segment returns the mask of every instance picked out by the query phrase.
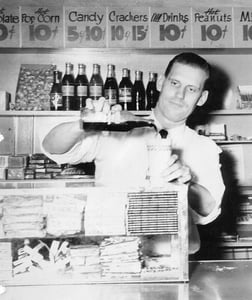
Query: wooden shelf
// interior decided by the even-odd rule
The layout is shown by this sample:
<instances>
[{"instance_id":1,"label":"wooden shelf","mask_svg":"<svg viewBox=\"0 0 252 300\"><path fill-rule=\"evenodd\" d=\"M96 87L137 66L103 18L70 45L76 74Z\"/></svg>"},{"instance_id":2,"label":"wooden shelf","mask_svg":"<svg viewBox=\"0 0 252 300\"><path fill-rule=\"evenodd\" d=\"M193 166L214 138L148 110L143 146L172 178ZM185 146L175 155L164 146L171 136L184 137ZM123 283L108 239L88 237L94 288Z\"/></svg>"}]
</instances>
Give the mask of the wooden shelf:
<instances>
[{"instance_id":1,"label":"wooden shelf","mask_svg":"<svg viewBox=\"0 0 252 300\"><path fill-rule=\"evenodd\" d=\"M218 246L223 247L233 248L242 247L252 247L252 238L247 240L242 240L238 239L237 241L224 241L218 242Z\"/></svg>"},{"instance_id":2,"label":"wooden shelf","mask_svg":"<svg viewBox=\"0 0 252 300\"><path fill-rule=\"evenodd\" d=\"M46 116L44 117L53 116L78 116L80 115L80 111L28 111L22 110L18 111L12 110L8 110L10 111L0 111L0 116L28 116L26 117L32 116L30 117L37 116Z\"/></svg>"},{"instance_id":3,"label":"wooden shelf","mask_svg":"<svg viewBox=\"0 0 252 300\"><path fill-rule=\"evenodd\" d=\"M4 194L4 190L15 189L33 189L38 188L36 189L45 188L56 188L87 187L94 186L94 178L89 177L85 179L81 178L77 179L32 179L18 180L0 180L0 188L2 192Z\"/></svg>"},{"instance_id":4,"label":"wooden shelf","mask_svg":"<svg viewBox=\"0 0 252 300\"><path fill-rule=\"evenodd\" d=\"M223 141L214 141L219 145L234 144L252 144L252 140L233 140L235 141L231 140L225 140Z\"/></svg>"},{"instance_id":5,"label":"wooden shelf","mask_svg":"<svg viewBox=\"0 0 252 300\"><path fill-rule=\"evenodd\" d=\"M36 111L16 110L10 110L6 111L0 111L0 116L79 116L80 112L81 111ZM235 109L231 110L225 109L227 110L216 110L209 113L209 114L214 115L252 115L252 109ZM133 113L137 115L141 115L146 116L150 114L150 113L149 109L148 111L130 111Z\"/></svg>"},{"instance_id":6,"label":"wooden shelf","mask_svg":"<svg viewBox=\"0 0 252 300\"><path fill-rule=\"evenodd\" d=\"M252 115L252 109L224 109L220 110L216 110L209 113L212 115Z\"/></svg>"},{"instance_id":7,"label":"wooden shelf","mask_svg":"<svg viewBox=\"0 0 252 300\"><path fill-rule=\"evenodd\" d=\"M80 115L80 111L27 111L23 110L17 111L13 110L10 110L6 111L0 111L0 116L5 116L30 117L37 117L35 116L42 117L50 117L54 116L65 117L79 117ZM148 116L150 113L150 111L130 111L136 115L143 116Z\"/></svg>"},{"instance_id":8,"label":"wooden shelf","mask_svg":"<svg viewBox=\"0 0 252 300\"><path fill-rule=\"evenodd\" d=\"M111 48L109 47L101 48L103 47L97 48L86 48L82 47L78 48L56 48L34 47L36 48L31 47L27 48L23 47L24 48L18 47L0 47L0 53L6 54L29 53L54 53L61 54L59 53L68 54L73 54L77 53L81 54L90 52L103 53L112 53L110 52L122 54L126 53L155 54L163 55L172 54L176 54L181 51L181 48L146 48L122 47L115 47ZM205 54L232 55L252 55L252 47L236 48L200 48L188 47L183 49L183 51L192 51L196 53Z\"/></svg>"}]
</instances>

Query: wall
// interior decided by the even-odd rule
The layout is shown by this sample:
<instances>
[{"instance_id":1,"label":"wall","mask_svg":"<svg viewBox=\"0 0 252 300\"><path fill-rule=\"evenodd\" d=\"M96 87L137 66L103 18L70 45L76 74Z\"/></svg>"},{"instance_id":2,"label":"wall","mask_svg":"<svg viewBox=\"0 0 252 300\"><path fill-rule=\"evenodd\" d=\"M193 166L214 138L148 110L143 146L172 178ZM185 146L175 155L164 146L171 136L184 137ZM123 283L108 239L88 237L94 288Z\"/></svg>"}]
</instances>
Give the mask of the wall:
<instances>
[{"instance_id":1,"label":"wall","mask_svg":"<svg viewBox=\"0 0 252 300\"><path fill-rule=\"evenodd\" d=\"M91 76L93 63L100 63L103 79L106 75L106 65L113 62L116 66L116 75L119 81L121 77L121 69L126 66L131 68L132 76L132 81L134 78L134 70L141 69L144 73L144 81L147 85L148 72L152 70L159 73L162 73L171 57L183 49L167 49L167 53L164 51L153 56L151 52L136 51L113 49L111 54L110 50L96 49L70 49L57 51L47 50L40 51L33 49L20 50L10 49L0 49L0 67L2 71L0 77L0 89L10 92L13 100L15 96L16 87L20 65L28 63L52 63L57 65L63 72L65 62L69 61L75 64L75 75L78 62L84 62L87 66L87 74L89 79ZM227 90L230 88L234 95L230 94L232 98L232 102L235 95L237 85L242 84L250 84L252 81L252 72L249 72L249 66L252 65L252 49L199 49L198 52L208 59L210 63L217 66L219 76L224 77ZM30 0L11 1L11 5L19 5L36 6L41 5L80 6L84 5L93 6L126 6L124 1L118 0L106 1L98 0L91 1L71 0L59 0L51 1L39 0L35 2ZM208 7L210 1L187 1L183 0L173 1L165 1L159 0L153 1L149 0L141 1L127 0L127 7L144 6L190 6L194 7L198 5ZM239 1L220 1L215 0L211 2L211 7L226 6L228 7L251 6L251 1L247 0ZM9 5L10 1L1 0L0 5ZM235 102L230 104L230 99L228 99L228 105L234 106Z\"/></svg>"},{"instance_id":2,"label":"wall","mask_svg":"<svg viewBox=\"0 0 252 300\"><path fill-rule=\"evenodd\" d=\"M102 75L105 80L106 74L106 64L111 63L116 64L116 72L117 80L120 81L122 68L127 67L131 69L131 77L134 81L134 71L138 69L142 70L144 74L144 83L147 84L149 70L161 74L163 73L169 60L176 54L185 49L164 49L148 50L140 49L136 50L126 49L37 49L2 49L0 51L0 90L6 90L11 93L12 101L14 101L20 65L33 63L40 64L56 64L64 73L65 63L69 61L73 63L75 68L75 75L77 70L77 64L81 62L87 65L87 77L91 77L93 63L100 63ZM237 97L237 85L247 85L252 84L252 73L250 71L252 64L252 47L245 49L189 49L189 51L194 51L205 57L214 66L214 90L211 96L216 108L232 108L236 107ZM18 138L11 136L8 142L0 145L0 152L11 152L14 146L16 153L39 150L39 144L37 136L33 137L36 130L27 132L26 128L31 128L30 124L31 119L23 118L25 126L18 126ZM79 6L83 5L94 6L126 6L125 1L115 0L95 0L91 1L71 0L67 0L63 1L59 0L51 1L39 0L35 2L30 0L11 1L12 5L54 5ZM127 7L144 6L202 6L209 7L209 1L187 1L183 0L171 1L152 0L139 1L127 0ZM220 2L216 0L211 2L211 6L244 7L252 5L250 0L236 1L226 0ZM7 133L16 126L17 121L5 116L5 120L1 121L0 126ZM231 124L233 131L241 129L249 136L249 126L240 123L239 118ZM46 131L45 125L41 120L42 124L36 124L36 129ZM10 1L2 0L0 5L8 5ZM26 136L26 141L19 138L23 136Z\"/></svg>"},{"instance_id":3,"label":"wall","mask_svg":"<svg viewBox=\"0 0 252 300\"><path fill-rule=\"evenodd\" d=\"M99 63L101 66L101 70L104 81L106 76L106 67L108 63L112 63L116 65L116 76L119 83L122 75L121 71L123 67L129 67L131 70L131 79L134 80L134 71L138 69L143 71L144 75L144 83L147 84L148 76L148 71L154 71L160 74L163 73L170 59L176 54L184 50L181 49L175 49L167 51L167 54L160 54L154 55L138 51L116 50L112 50L112 54L105 50L76 49L55 52L43 53L31 53L30 50L26 53L18 53L14 54L0 53L0 67L2 71L0 77L0 89L9 91L13 100L14 100L20 65L32 63L41 64L56 64L60 70L64 72L66 62L71 61L74 65L76 75L77 69L77 64L81 62L87 65L87 75L90 80L92 72L92 63ZM237 85L248 85L252 83L252 72L250 72L250 66L252 66L252 56L248 53L243 53L249 50L242 50L238 54L234 50L229 51L234 53L229 54L228 50L219 51L219 54L211 54L210 51L200 50L198 52L212 64L217 67L220 78L225 85L222 88L230 89L234 93L233 97L235 97ZM235 103L230 102L228 98L227 105L233 107ZM219 80L218 84L221 89L221 83Z\"/></svg>"}]
</instances>

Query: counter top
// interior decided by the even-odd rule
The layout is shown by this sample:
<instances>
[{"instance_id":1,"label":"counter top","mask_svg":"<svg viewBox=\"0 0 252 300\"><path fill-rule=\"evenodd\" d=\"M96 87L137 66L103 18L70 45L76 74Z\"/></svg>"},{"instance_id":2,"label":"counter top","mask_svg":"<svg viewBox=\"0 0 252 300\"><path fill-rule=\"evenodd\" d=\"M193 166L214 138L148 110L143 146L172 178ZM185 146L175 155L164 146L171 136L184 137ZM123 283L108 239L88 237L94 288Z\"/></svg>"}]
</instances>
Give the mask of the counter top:
<instances>
[{"instance_id":1,"label":"counter top","mask_svg":"<svg viewBox=\"0 0 252 300\"><path fill-rule=\"evenodd\" d=\"M210 261L190 262L190 279L189 283L184 283L174 284L168 283L114 284L90 284L31 286L13 286L7 287L5 292L0 296L1 300L28 300L32 299L41 300L56 299L65 300L80 300L87 299L96 300L100 299L119 300L168 300L227 300L250 300L252 293L252 261Z\"/></svg>"},{"instance_id":2,"label":"counter top","mask_svg":"<svg viewBox=\"0 0 252 300\"><path fill-rule=\"evenodd\" d=\"M231 261L199 262L190 263L190 272L189 295L189 299L196 300L227 300L225 299L234 300L232 299L241 300L250 300L252 297L252 261L244 260L246 261Z\"/></svg>"}]
</instances>

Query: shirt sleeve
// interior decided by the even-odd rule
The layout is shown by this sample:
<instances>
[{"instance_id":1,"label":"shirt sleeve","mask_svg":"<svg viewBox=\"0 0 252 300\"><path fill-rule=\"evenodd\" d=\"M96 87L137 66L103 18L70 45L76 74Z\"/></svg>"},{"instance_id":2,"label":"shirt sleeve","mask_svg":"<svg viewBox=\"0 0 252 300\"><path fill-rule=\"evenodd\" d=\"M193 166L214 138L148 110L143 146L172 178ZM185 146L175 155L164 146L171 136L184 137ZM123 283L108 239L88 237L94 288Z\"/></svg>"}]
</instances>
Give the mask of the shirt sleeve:
<instances>
[{"instance_id":1,"label":"shirt sleeve","mask_svg":"<svg viewBox=\"0 0 252 300\"><path fill-rule=\"evenodd\" d=\"M98 143L98 136L94 135L93 136L89 136L84 139L83 139L78 142L68 151L62 154L52 154L45 150L41 144L41 146L44 153L47 156L54 161L59 164L69 163L70 164L76 164L84 162L90 162L94 160Z\"/></svg>"},{"instance_id":2,"label":"shirt sleeve","mask_svg":"<svg viewBox=\"0 0 252 300\"><path fill-rule=\"evenodd\" d=\"M221 203L225 188L221 172L220 157L221 149L211 140L207 138L203 137L201 138L205 138L203 142L203 147L198 146L198 152L196 149L193 164L192 162L193 181L199 184L208 190L212 196L215 200L215 207L209 215L205 216L200 215L196 211L192 209L191 214L192 212L193 221L197 224L207 224L215 220L221 212Z\"/></svg>"}]
</instances>

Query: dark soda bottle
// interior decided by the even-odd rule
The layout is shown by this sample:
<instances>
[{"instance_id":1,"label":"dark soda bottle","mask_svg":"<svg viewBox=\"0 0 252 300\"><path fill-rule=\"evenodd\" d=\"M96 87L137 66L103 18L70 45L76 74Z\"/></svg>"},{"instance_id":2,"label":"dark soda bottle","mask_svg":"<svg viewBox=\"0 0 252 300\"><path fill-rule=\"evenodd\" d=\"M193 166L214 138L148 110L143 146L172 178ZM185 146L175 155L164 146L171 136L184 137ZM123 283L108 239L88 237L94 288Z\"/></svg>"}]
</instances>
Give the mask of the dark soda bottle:
<instances>
[{"instance_id":1,"label":"dark soda bottle","mask_svg":"<svg viewBox=\"0 0 252 300\"><path fill-rule=\"evenodd\" d=\"M103 86L104 88L103 80L100 73L100 65L98 64L93 64L93 72L90 80L89 87L89 97L94 100L98 100L99 98L103 96Z\"/></svg>"},{"instance_id":2,"label":"dark soda bottle","mask_svg":"<svg viewBox=\"0 0 252 300\"><path fill-rule=\"evenodd\" d=\"M72 110L74 106L74 92L75 86L73 72L73 65L70 63L66 63L66 66L65 73L62 80L62 94L63 104L64 110L69 111L67 110Z\"/></svg>"},{"instance_id":3,"label":"dark soda bottle","mask_svg":"<svg viewBox=\"0 0 252 300\"><path fill-rule=\"evenodd\" d=\"M54 111L57 110L63 110L62 94L61 83L61 72L60 72L57 70L56 69L53 73L53 84L51 88L50 95L50 110Z\"/></svg>"},{"instance_id":4,"label":"dark soda bottle","mask_svg":"<svg viewBox=\"0 0 252 300\"><path fill-rule=\"evenodd\" d=\"M143 75L142 71L135 71L135 81L132 90L132 99L134 107L133 110L139 111L140 110L145 110L146 106L145 101L145 89L142 78L143 76Z\"/></svg>"},{"instance_id":5,"label":"dark soda bottle","mask_svg":"<svg viewBox=\"0 0 252 300\"><path fill-rule=\"evenodd\" d=\"M158 100L159 94L158 90L157 89L156 82L157 84L157 73L151 72L149 72L149 79L146 90L146 97L147 99L146 110L150 110L155 107Z\"/></svg>"},{"instance_id":6,"label":"dark soda bottle","mask_svg":"<svg viewBox=\"0 0 252 300\"><path fill-rule=\"evenodd\" d=\"M132 95L132 89L133 85L130 79L130 70L126 68L123 68L122 71L122 78L119 84L119 104L121 105L123 110L133 110Z\"/></svg>"},{"instance_id":7,"label":"dark soda bottle","mask_svg":"<svg viewBox=\"0 0 252 300\"><path fill-rule=\"evenodd\" d=\"M115 77L115 66L111 64L108 64L107 69L107 75L104 87L104 96L107 101L108 101L110 105L114 105L115 104L118 102L118 86L117 81Z\"/></svg>"},{"instance_id":8,"label":"dark soda bottle","mask_svg":"<svg viewBox=\"0 0 252 300\"><path fill-rule=\"evenodd\" d=\"M75 102L73 108L75 110L79 110L85 107L86 101L87 97L88 99L89 88L89 84L88 79L86 75L86 68L85 64L80 64L82 63L78 64L78 72L77 76L75 80Z\"/></svg>"}]
</instances>

